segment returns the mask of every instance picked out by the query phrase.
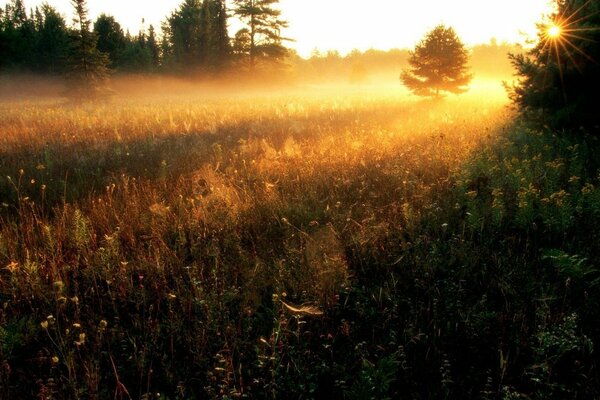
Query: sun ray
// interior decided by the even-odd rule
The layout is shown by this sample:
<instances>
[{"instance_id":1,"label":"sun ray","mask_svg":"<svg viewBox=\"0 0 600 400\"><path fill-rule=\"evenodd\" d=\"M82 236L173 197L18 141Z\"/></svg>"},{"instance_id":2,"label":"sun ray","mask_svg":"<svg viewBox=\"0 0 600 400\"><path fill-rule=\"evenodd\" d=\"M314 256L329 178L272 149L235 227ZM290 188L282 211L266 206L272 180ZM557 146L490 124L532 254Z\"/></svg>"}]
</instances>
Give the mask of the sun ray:
<instances>
[{"instance_id":1,"label":"sun ray","mask_svg":"<svg viewBox=\"0 0 600 400\"><path fill-rule=\"evenodd\" d=\"M592 39L577 35L570 33L566 32L562 34L564 35L564 36L573 38L578 39L583 41L592 42L594 43L598 41Z\"/></svg>"},{"instance_id":2,"label":"sun ray","mask_svg":"<svg viewBox=\"0 0 600 400\"><path fill-rule=\"evenodd\" d=\"M599 13L600 12L595 12L588 15L583 16L580 18L576 20L572 21L563 21L563 23L570 25L574 25L587 19Z\"/></svg>"},{"instance_id":3,"label":"sun ray","mask_svg":"<svg viewBox=\"0 0 600 400\"><path fill-rule=\"evenodd\" d=\"M558 66L561 83L561 87L563 96L563 99L565 103L565 105L568 101L565 84L564 79L564 73L558 45L555 40L554 45L555 54L557 58L557 66Z\"/></svg>"},{"instance_id":4,"label":"sun ray","mask_svg":"<svg viewBox=\"0 0 600 400\"><path fill-rule=\"evenodd\" d=\"M565 43L561 41L562 42L558 42L559 44L563 49L568 57L571 61L573 65L577 70L580 74L582 71L579 65L567 47Z\"/></svg>"},{"instance_id":5,"label":"sun ray","mask_svg":"<svg viewBox=\"0 0 600 400\"><path fill-rule=\"evenodd\" d=\"M583 4L577 9L573 12L567 17L565 19L565 17L564 13L561 17L560 20L562 20L565 25L568 25L576 23L580 21L582 19L580 19L576 21L572 21L572 19L591 3L594 0L589 0ZM582 18L587 18L588 16L584 17ZM565 14L567 10L565 10Z\"/></svg>"},{"instance_id":6,"label":"sun ray","mask_svg":"<svg viewBox=\"0 0 600 400\"><path fill-rule=\"evenodd\" d=\"M583 56L589 61L597 64L598 62L594 58L587 54L576 45L572 42L566 38L563 40L569 45L576 51L581 55Z\"/></svg>"}]
</instances>

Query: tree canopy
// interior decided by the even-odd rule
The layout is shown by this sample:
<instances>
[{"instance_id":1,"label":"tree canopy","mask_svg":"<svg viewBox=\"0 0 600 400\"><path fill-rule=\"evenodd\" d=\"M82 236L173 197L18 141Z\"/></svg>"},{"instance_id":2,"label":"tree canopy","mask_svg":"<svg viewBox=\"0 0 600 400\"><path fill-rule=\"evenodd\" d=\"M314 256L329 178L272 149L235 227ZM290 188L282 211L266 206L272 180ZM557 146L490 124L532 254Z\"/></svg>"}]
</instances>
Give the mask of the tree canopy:
<instances>
[{"instance_id":1,"label":"tree canopy","mask_svg":"<svg viewBox=\"0 0 600 400\"><path fill-rule=\"evenodd\" d=\"M410 52L409 63L410 67L402 72L400 81L415 94L425 96L439 96L441 92L448 92L457 94L465 92L472 77L468 72L468 65L469 56L465 47L458 37L453 28L439 25L426 35L424 39L417 44L414 50Z\"/></svg>"},{"instance_id":2,"label":"tree canopy","mask_svg":"<svg viewBox=\"0 0 600 400\"><path fill-rule=\"evenodd\" d=\"M287 54L287 49L283 46L283 42L288 39L281 37L281 30L288 26L287 22L281 19L281 11L274 7L279 3L279 0L234 0L235 6L235 14L247 25L235 34L234 49L235 53L240 62L251 70L264 63L276 63L283 59Z\"/></svg>"},{"instance_id":3,"label":"tree canopy","mask_svg":"<svg viewBox=\"0 0 600 400\"><path fill-rule=\"evenodd\" d=\"M102 52L97 49L97 37L90 29L91 22L88 17L87 0L73 0L72 3L75 9L76 15L74 23L77 28L72 31L72 47L68 59L68 95L72 97L79 97L92 98L105 93L106 83L109 73L109 59L107 54Z\"/></svg>"},{"instance_id":4,"label":"tree canopy","mask_svg":"<svg viewBox=\"0 0 600 400\"><path fill-rule=\"evenodd\" d=\"M169 16L162 27L164 36L163 51L164 62L174 68L179 69L212 69L225 66L229 60L230 52L229 38L227 31L227 14L224 0L185 0L178 9Z\"/></svg>"},{"instance_id":5,"label":"tree canopy","mask_svg":"<svg viewBox=\"0 0 600 400\"><path fill-rule=\"evenodd\" d=\"M538 25L538 40L536 45L525 54L510 55L519 79L510 90L511 96L522 112L544 124L559 128L585 127L597 129L600 122L597 103L600 90L600 2L584 0L556 0L556 13L547 16L546 20Z\"/></svg>"}]
</instances>

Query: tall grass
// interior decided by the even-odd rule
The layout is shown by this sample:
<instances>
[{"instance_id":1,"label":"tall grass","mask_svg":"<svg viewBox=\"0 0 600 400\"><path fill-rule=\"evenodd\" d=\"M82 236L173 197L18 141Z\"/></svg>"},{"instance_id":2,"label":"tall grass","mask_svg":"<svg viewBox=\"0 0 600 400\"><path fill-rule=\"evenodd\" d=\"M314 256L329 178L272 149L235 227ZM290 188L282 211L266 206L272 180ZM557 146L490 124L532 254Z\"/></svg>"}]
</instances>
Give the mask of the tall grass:
<instances>
[{"instance_id":1,"label":"tall grass","mask_svg":"<svg viewBox=\"0 0 600 400\"><path fill-rule=\"evenodd\" d=\"M402 94L356 91L341 93L298 93L244 96L154 97L68 107L50 101L0 105L0 195L0 294L3 309L0 315L0 395L9 398L291 398L456 398L528 394L592 393L589 354L596 332L589 323L580 324L582 306L560 285L556 274L590 293L586 278L597 271L574 237L578 225L598 217L596 166L587 163L589 147L557 136L549 145L544 136L514 126L503 98L477 96L433 102L407 99ZM565 355L578 358L577 390L552 374ZM530 278L554 279L539 286ZM541 265L559 272L539 272Z\"/></svg>"}]
</instances>

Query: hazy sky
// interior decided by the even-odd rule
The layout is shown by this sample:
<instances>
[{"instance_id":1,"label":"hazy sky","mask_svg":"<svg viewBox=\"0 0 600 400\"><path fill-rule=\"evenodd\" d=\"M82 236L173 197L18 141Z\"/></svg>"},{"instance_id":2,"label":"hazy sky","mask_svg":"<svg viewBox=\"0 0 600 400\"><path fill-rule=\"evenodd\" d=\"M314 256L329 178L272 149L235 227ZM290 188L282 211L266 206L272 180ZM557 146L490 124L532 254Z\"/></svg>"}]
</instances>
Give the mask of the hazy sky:
<instances>
[{"instance_id":1,"label":"hazy sky","mask_svg":"<svg viewBox=\"0 0 600 400\"><path fill-rule=\"evenodd\" d=\"M465 43L472 44L487 42L493 37L511 42L523 41L522 33L534 34L535 24L542 15L550 10L550 0L315 0L281 0L280 6L284 19L289 20L290 28L283 34L297 41L291 44L302 55L308 55L315 47L322 51L336 49L345 53L356 47L362 50L370 48L387 49L397 47L411 48L429 30L441 23L453 26ZM140 29L142 17L146 19L146 26L153 24L158 27L163 19L180 4L182 0L88 0L90 15L93 19L102 12L115 16L120 23L134 34ZM72 17L72 8L69 0L49 0L48 2L65 15L70 24ZM44 0L24 0L27 8L41 4ZM7 0L0 0L3 7Z\"/></svg>"}]
</instances>

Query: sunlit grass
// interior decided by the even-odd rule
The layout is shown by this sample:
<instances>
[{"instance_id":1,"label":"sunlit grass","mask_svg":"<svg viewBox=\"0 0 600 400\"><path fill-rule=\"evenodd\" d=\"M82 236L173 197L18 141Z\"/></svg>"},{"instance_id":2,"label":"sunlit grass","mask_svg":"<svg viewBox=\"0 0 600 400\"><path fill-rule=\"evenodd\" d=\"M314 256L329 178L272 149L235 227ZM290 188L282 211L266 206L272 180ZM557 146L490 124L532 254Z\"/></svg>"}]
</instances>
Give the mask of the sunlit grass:
<instances>
[{"instance_id":1,"label":"sunlit grass","mask_svg":"<svg viewBox=\"0 0 600 400\"><path fill-rule=\"evenodd\" d=\"M18 354L39 357L47 378L64 389L83 388L91 393L106 387L142 398L152 391L185 392L191 399L246 393L264 397L264 387L291 375L309 379L299 364L348 340L354 348L380 349L392 361L403 354L397 342L418 353L421 343L440 358L430 362L451 372L451 361L437 347L436 337L454 332L460 324L481 324L484 316L437 327L436 307L462 307L461 301L438 294L447 290L459 297L465 279L475 288L486 287L486 269L478 264L492 249L471 247L478 239L484 243L508 223L528 233L538 223L552 232L574 227L576 210L595 210L597 180L585 178L577 146L557 155L536 132L523 132L523 149L506 139L514 116L498 83L479 81L466 96L424 101L399 92L363 87L230 96L196 95L122 99L104 104L64 105L59 102L2 104L0 180L0 290L6 300L0 324L25 324L32 332ZM363 373L374 356L344 349L343 356L331 355L317 361L357 354ZM340 382L338 390L361 393L355 384ZM525 256L509 246L506 257L520 261ZM443 268L453 262L461 266L446 279ZM440 282L427 283L432 274L441 274ZM475 297L470 313L484 300ZM474 276L460 276L469 265ZM122 387L114 383L116 370ZM496 364L497 347L490 358ZM244 384L240 377L256 379ZM440 378L441 389L448 379Z\"/></svg>"}]
</instances>

